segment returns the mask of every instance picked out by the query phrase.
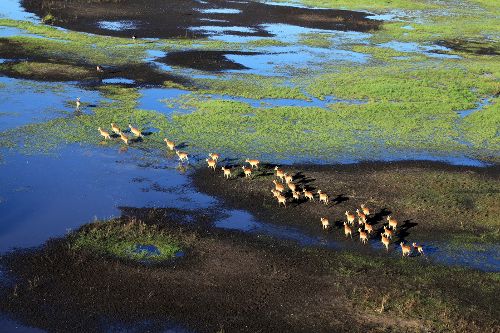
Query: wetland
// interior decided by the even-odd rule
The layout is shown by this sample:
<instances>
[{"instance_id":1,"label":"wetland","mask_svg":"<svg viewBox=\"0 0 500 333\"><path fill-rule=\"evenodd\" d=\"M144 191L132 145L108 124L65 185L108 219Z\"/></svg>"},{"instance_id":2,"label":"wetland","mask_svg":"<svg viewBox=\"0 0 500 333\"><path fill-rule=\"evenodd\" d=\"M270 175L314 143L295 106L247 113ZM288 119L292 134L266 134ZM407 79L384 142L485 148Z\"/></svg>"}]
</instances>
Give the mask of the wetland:
<instances>
[{"instance_id":1,"label":"wetland","mask_svg":"<svg viewBox=\"0 0 500 333\"><path fill-rule=\"evenodd\" d=\"M498 332L500 309L496 300L500 291L500 109L498 3L481 0L443 2L431 0L378 2L366 1L163 1L5 0L0 7L0 294L0 331L39 332L388 332ZM285 184L286 209L273 198L276 165L293 177L293 185L314 192L316 200L294 199ZM356 221L351 237L344 235L345 211L353 213L364 204L372 210L366 221L374 229L363 246ZM387 250L380 240L389 215L399 220ZM176 149L189 153L189 161L182 161L165 145L164 138L175 141ZM412 249L411 255L402 257L401 243L423 245L424 255ZM260 165L246 178L242 169L248 159L260 159ZM209 152L221 154L215 171L206 167ZM126 145L111 130L111 122L132 140ZM318 189L330 195L328 206L319 202ZM99 136L98 126L111 133L109 140ZM133 139L129 124L139 129L141 136ZM231 178L225 179L222 166L231 169ZM329 218L329 226L322 230L321 217Z\"/></svg>"}]
</instances>

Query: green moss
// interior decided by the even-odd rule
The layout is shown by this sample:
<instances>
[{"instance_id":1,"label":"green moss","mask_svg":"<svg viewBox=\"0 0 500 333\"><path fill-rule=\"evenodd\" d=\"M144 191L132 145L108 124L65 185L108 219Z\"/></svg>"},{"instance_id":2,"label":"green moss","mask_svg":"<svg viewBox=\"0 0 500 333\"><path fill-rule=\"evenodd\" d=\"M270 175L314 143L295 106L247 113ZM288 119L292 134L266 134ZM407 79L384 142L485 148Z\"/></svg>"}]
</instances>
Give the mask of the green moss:
<instances>
[{"instance_id":1,"label":"green moss","mask_svg":"<svg viewBox=\"0 0 500 333\"><path fill-rule=\"evenodd\" d=\"M72 249L77 250L84 250L101 255L115 257L121 259L137 261L159 262L173 258L181 249L180 243L167 233L159 229L157 225L149 226L139 222L133 222L124 223L118 220L106 222L95 222L80 229L69 238ZM144 251L138 251L137 246L153 246L159 251L151 253Z\"/></svg>"}]
</instances>

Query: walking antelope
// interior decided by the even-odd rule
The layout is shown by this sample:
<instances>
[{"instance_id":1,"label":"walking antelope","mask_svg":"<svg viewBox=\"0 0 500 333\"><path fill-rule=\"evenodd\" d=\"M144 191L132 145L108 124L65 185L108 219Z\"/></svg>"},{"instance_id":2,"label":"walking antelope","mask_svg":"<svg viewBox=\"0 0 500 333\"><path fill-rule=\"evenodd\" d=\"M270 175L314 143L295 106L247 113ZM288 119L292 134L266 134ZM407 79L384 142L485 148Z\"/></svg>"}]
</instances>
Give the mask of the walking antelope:
<instances>
[{"instance_id":1,"label":"walking antelope","mask_svg":"<svg viewBox=\"0 0 500 333\"><path fill-rule=\"evenodd\" d=\"M273 182L275 185L275 189L280 192L284 192L285 188L284 185L283 185L279 183L275 180L273 180Z\"/></svg>"},{"instance_id":2,"label":"walking antelope","mask_svg":"<svg viewBox=\"0 0 500 333\"><path fill-rule=\"evenodd\" d=\"M419 254L424 255L423 247L421 245L417 245L414 241L414 243L412 243L413 248L415 248Z\"/></svg>"},{"instance_id":3,"label":"walking antelope","mask_svg":"<svg viewBox=\"0 0 500 333\"><path fill-rule=\"evenodd\" d=\"M127 145L129 144L129 140L130 140L124 133L120 132L120 139Z\"/></svg>"},{"instance_id":4,"label":"walking antelope","mask_svg":"<svg viewBox=\"0 0 500 333\"><path fill-rule=\"evenodd\" d=\"M217 162L220 157L220 154L216 153L210 153L209 156L211 159Z\"/></svg>"},{"instance_id":5,"label":"walking antelope","mask_svg":"<svg viewBox=\"0 0 500 333\"><path fill-rule=\"evenodd\" d=\"M276 171L276 177L280 178L281 181L284 182L285 175L286 173L277 166L273 169Z\"/></svg>"},{"instance_id":6,"label":"walking antelope","mask_svg":"<svg viewBox=\"0 0 500 333\"><path fill-rule=\"evenodd\" d=\"M163 140L166 144L168 148L172 151L175 149L175 143L173 141L169 141L167 138L163 138L165 139Z\"/></svg>"},{"instance_id":7,"label":"walking antelope","mask_svg":"<svg viewBox=\"0 0 500 333\"><path fill-rule=\"evenodd\" d=\"M288 182L286 183L289 189L293 192L295 192L297 187L294 183L290 182Z\"/></svg>"},{"instance_id":8,"label":"walking antelope","mask_svg":"<svg viewBox=\"0 0 500 333\"><path fill-rule=\"evenodd\" d=\"M134 127L130 124L128 125L130 129L130 130L134 135L138 137L142 137L143 136L141 132L138 128Z\"/></svg>"},{"instance_id":9,"label":"walking antelope","mask_svg":"<svg viewBox=\"0 0 500 333\"><path fill-rule=\"evenodd\" d=\"M386 251L388 251L388 249L390 242L388 238L383 235L381 235L381 241L386 248Z\"/></svg>"},{"instance_id":10,"label":"walking antelope","mask_svg":"<svg viewBox=\"0 0 500 333\"><path fill-rule=\"evenodd\" d=\"M253 168L255 168L253 167L258 168L258 166L260 162L259 160L255 159L246 159L245 162L251 164L249 165Z\"/></svg>"},{"instance_id":11,"label":"walking antelope","mask_svg":"<svg viewBox=\"0 0 500 333\"><path fill-rule=\"evenodd\" d=\"M354 225L355 217L355 215L350 213L348 212L350 211L346 211L345 213L347 220L347 221L350 225Z\"/></svg>"},{"instance_id":12,"label":"walking antelope","mask_svg":"<svg viewBox=\"0 0 500 333\"><path fill-rule=\"evenodd\" d=\"M364 226L365 231L367 231L370 235L373 231L373 226L367 223L365 223Z\"/></svg>"},{"instance_id":13,"label":"walking antelope","mask_svg":"<svg viewBox=\"0 0 500 333\"><path fill-rule=\"evenodd\" d=\"M352 230L350 226L345 222L344 223L344 232L346 237L349 236L352 238Z\"/></svg>"},{"instance_id":14,"label":"walking antelope","mask_svg":"<svg viewBox=\"0 0 500 333\"><path fill-rule=\"evenodd\" d=\"M105 130L101 129L101 127L98 127L99 132L101 136L103 136L105 140L107 139L111 139L109 132L108 132Z\"/></svg>"},{"instance_id":15,"label":"walking antelope","mask_svg":"<svg viewBox=\"0 0 500 333\"><path fill-rule=\"evenodd\" d=\"M252 173L252 168L247 167L243 166L242 167L243 171L245 175L245 177L250 177Z\"/></svg>"},{"instance_id":16,"label":"walking antelope","mask_svg":"<svg viewBox=\"0 0 500 333\"><path fill-rule=\"evenodd\" d=\"M389 228L393 228L391 229L396 230L398 223L399 222L395 219L391 217L393 216L388 216L387 219L389 226Z\"/></svg>"},{"instance_id":17,"label":"walking antelope","mask_svg":"<svg viewBox=\"0 0 500 333\"><path fill-rule=\"evenodd\" d=\"M328 205L329 201L329 198L327 194L322 192L323 191L319 190L316 192L318 193L320 202L322 202L326 205Z\"/></svg>"},{"instance_id":18,"label":"walking antelope","mask_svg":"<svg viewBox=\"0 0 500 333\"><path fill-rule=\"evenodd\" d=\"M186 161L190 160L188 158L188 153L179 151L177 150L175 150L176 153L179 158L179 159L181 162L185 160Z\"/></svg>"},{"instance_id":19,"label":"walking antelope","mask_svg":"<svg viewBox=\"0 0 500 333\"><path fill-rule=\"evenodd\" d=\"M300 192L294 191L292 193L293 199L299 201L300 199Z\"/></svg>"},{"instance_id":20,"label":"walking antelope","mask_svg":"<svg viewBox=\"0 0 500 333\"><path fill-rule=\"evenodd\" d=\"M370 209L365 206L365 204L361 204L361 209L363 213L367 216L371 215L370 214Z\"/></svg>"},{"instance_id":21,"label":"walking antelope","mask_svg":"<svg viewBox=\"0 0 500 333\"><path fill-rule=\"evenodd\" d=\"M277 197L278 203L279 205L283 204L286 209L286 197L280 194Z\"/></svg>"},{"instance_id":22,"label":"walking antelope","mask_svg":"<svg viewBox=\"0 0 500 333\"><path fill-rule=\"evenodd\" d=\"M384 226L384 230L383 235L385 235L387 238L392 239L393 233L393 231L388 228Z\"/></svg>"},{"instance_id":23,"label":"walking antelope","mask_svg":"<svg viewBox=\"0 0 500 333\"><path fill-rule=\"evenodd\" d=\"M115 123L111 123L111 128L114 133L118 135L120 135L121 131L121 130Z\"/></svg>"},{"instance_id":24,"label":"walking antelope","mask_svg":"<svg viewBox=\"0 0 500 333\"><path fill-rule=\"evenodd\" d=\"M215 172L216 168L216 161L212 159L206 159L206 161L208 165L208 167L213 169Z\"/></svg>"},{"instance_id":25,"label":"walking antelope","mask_svg":"<svg viewBox=\"0 0 500 333\"><path fill-rule=\"evenodd\" d=\"M288 174L286 172L284 176L285 182L289 183L287 182L292 182L293 180L293 176L292 176Z\"/></svg>"},{"instance_id":26,"label":"walking antelope","mask_svg":"<svg viewBox=\"0 0 500 333\"><path fill-rule=\"evenodd\" d=\"M275 189L271 189L272 194L273 192L273 197L277 197L282 194L280 193L282 192L280 192Z\"/></svg>"},{"instance_id":27,"label":"walking antelope","mask_svg":"<svg viewBox=\"0 0 500 333\"><path fill-rule=\"evenodd\" d=\"M368 240L368 234L365 232L361 230L363 229L359 228L358 229L359 234L360 238L360 241L365 245Z\"/></svg>"},{"instance_id":28,"label":"walking antelope","mask_svg":"<svg viewBox=\"0 0 500 333\"><path fill-rule=\"evenodd\" d=\"M310 191L305 190L307 189L303 189L303 191L305 198L311 200L309 201L314 201L314 196L312 192Z\"/></svg>"},{"instance_id":29,"label":"walking antelope","mask_svg":"<svg viewBox=\"0 0 500 333\"><path fill-rule=\"evenodd\" d=\"M367 218L365 214L358 209L356 209L356 214L357 212L358 217L365 221L366 221L366 217Z\"/></svg>"},{"instance_id":30,"label":"walking antelope","mask_svg":"<svg viewBox=\"0 0 500 333\"><path fill-rule=\"evenodd\" d=\"M231 176L231 169L229 168L221 167L221 169L223 172L225 178L229 179Z\"/></svg>"},{"instance_id":31,"label":"walking antelope","mask_svg":"<svg viewBox=\"0 0 500 333\"><path fill-rule=\"evenodd\" d=\"M328 218L323 217L319 220L321 220L322 226L323 229L327 229L329 226L329 222Z\"/></svg>"},{"instance_id":32,"label":"walking antelope","mask_svg":"<svg viewBox=\"0 0 500 333\"><path fill-rule=\"evenodd\" d=\"M404 258L405 254L407 256L409 256L411 252L411 247L409 245L405 245L402 241L400 244L402 251L402 255Z\"/></svg>"}]
</instances>

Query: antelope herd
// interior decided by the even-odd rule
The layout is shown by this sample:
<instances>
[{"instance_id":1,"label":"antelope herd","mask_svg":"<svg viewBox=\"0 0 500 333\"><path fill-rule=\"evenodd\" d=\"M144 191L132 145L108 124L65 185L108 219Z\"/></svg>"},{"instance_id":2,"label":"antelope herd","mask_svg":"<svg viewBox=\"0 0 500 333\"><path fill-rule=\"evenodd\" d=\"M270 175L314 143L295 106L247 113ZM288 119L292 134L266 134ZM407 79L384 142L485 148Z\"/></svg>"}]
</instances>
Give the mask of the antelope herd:
<instances>
[{"instance_id":1,"label":"antelope herd","mask_svg":"<svg viewBox=\"0 0 500 333\"><path fill-rule=\"evenodd\" d=\"M274 186L271 190L274 198L276 198L279 206L287 207L287 198L286 194L290 191L292 196L292 200L296 202L300 202L302 195L306 201L315 202L315 194L304 187L301 192L298 184L294 183L293 176L277 166L274 169L276 178L272 182ZM346 221L342 223L345 237L353 238L353 229L357 217L358 226L357 230L362 244L367 244L374 230L373 226L370 222L372 214L372 210L362 203L360 207L355 209L355 214L345 210ZM380 233L380 240L388 252L390 243L397 229L398 221L390 215L387 218L387 225L383 225L383 232ZM246 165L241 166L245 178L251 178L254 170L259 168L260 161L256 159L245 159ZM412 255L412 249L419 255L424 255L423 247L414 242L411 246L400 242L403 257ZM174 151L178 157L180 162L189 161L188 157L188 153L177 150L175 142L165 138L164 141L170 151ZM220 157L219 153L210 153L206 159L208 167L215 171ZM130 138L126 136L116 124L111 123L111 129L125 144L129 144ZM316 191L320 203L328 206L330 203L329 195L321 190ZM129 131L138 138L142 138L143 134L139 129L129 124ZM231 168L222 166L221 168L224 178L229 179L233 176ZM328 217L321 217L320 220L323 230L329 229L331 225ZM106 140L110 140L111 136L109 132L99 127L98 130L101 136Z\"/></svg>"}]
</instances>

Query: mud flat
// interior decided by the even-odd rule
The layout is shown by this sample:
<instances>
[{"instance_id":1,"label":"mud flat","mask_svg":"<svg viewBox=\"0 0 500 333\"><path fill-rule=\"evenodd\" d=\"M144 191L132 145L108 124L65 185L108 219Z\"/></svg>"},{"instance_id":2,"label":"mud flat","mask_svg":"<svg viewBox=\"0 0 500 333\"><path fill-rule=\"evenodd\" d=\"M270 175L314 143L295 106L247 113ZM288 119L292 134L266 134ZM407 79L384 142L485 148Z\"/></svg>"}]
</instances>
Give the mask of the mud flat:
<instances>
[{"instance_id":1,"label":"mud flat","mask_svg":"<svg viewBox=\"0 0 500 333\"><path fill-rule=\"evenodd\" d=\"M204 37L207 33L202 28L207 26L230 27L246 27L245 31L235 31L239 35L269 37L273 35L261 25L270 24L285 24L317 29L367 31L377 29L382 22L368 18L368 13L344 10L299 8L290 6L279 6L251 1L234 1L220 0L204 2L192 0L184 1L180 0L167 2L159 0L149 1L147 6L134 0L108 1L53 1L23 0L22 4L24 8L42 18L50 14L53 18L50 23L72 30L113 36L128 37L135 35L142 37L167 38L174 37Z\"/></svg>"},{"instance_id":2,"label":"mud flat","mask_svg":"<svg viewBox=\"0 0 500 333\"><path fill-rule=\"evenodd\" d=\"M141 220L149 227L169 235L181 244L185 255L172 261L151 265L115 258L90 249L77 249L74 240L83 232L96 227L88 225L63 239L51 241L39 249L14 251L0 259L8 277L2 280L0 309L18 322L53 332L73 331L104 332L117 323L139 327L139 323L149 322L153 332L170 323L180 331L213 332L219 330L251 332L261 331L318 332L384 332L388 330L419 331L457 331L484 332L498 329L499 308L494 303L500 287L497 275L462 269L431 265L422 261L333 251L320 248L302 248L293 243L239 232L214 229L211 225L217 213L210 211L187 211L172 209L148 209L124 208L122 218L104 223L126 226Z\"/></svg>"}]
</instances>

